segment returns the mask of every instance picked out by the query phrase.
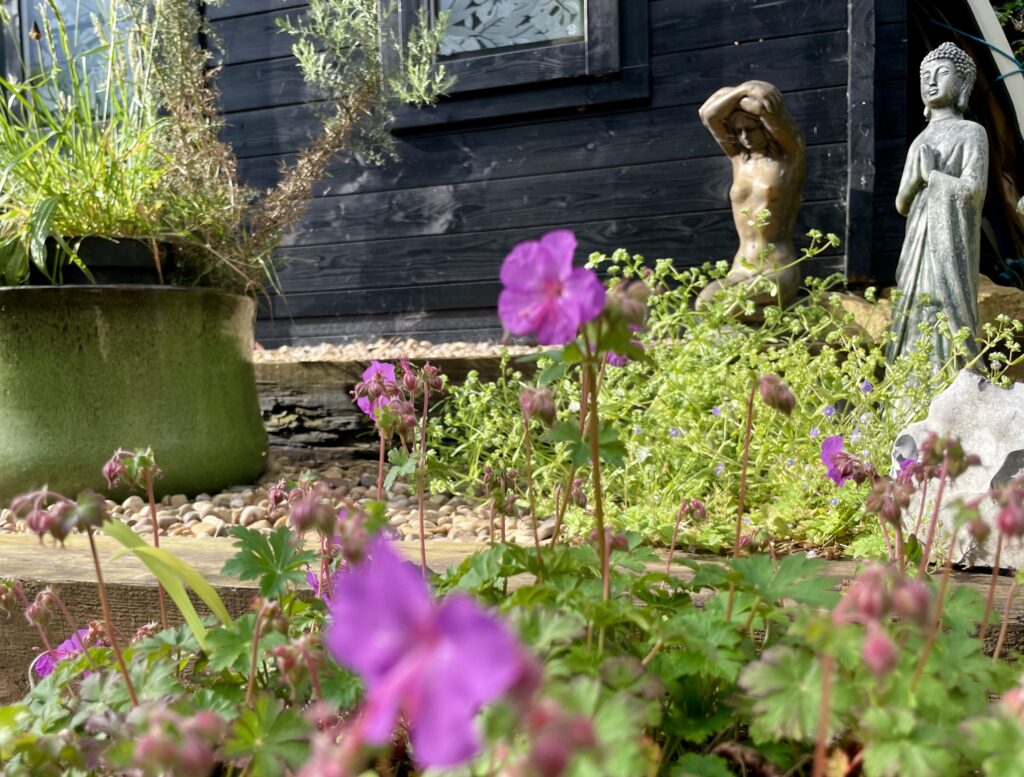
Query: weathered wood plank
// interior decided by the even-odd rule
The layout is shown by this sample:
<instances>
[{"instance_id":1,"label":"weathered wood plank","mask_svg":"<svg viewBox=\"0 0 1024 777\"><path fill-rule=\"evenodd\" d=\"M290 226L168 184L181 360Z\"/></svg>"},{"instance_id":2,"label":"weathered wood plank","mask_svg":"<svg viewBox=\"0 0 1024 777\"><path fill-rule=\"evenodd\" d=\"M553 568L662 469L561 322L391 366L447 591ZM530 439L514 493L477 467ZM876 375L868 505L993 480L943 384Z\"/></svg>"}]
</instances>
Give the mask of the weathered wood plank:
<instances>
[{"instance_id":1,"label":"weathered wood plank","mask_svg":"<svg viewBox=\"0 0 1024 777\"><path fill-rule=\"evenodd\" d=\"M682 212L699 212L717 209L727 200L732 175L728 160L724 157L683 160L650 165L637 165L517 179L375 193L324 197L313 200L299 230L284 240L286 246L323 244L425 235L512 228L557 226L569 220L619 220ZM804 200L808 202L840 199L845 181L838 175L845 165L846 145L833 145L810 148Z\"/></svg>"},{"instance_id":2,"label":"weathered wood plank","mask_svg":"<svg viewBox=\"0 0 1024 777\"><path fill-rule=\"evenodd\" d=\"M875 59L876 25L874 0L848 0L848 41L849 55L848 104L847 201L848 205L845 231L847 248L847 274L854 282L866 280L871 271L873 227L872 222L872 206L875 187Z\"/></svg>"},{"instance_id":3,"label":"weathered wood plank","mask_svg":"<svg viewBox=\"0 0 1024 777\"><path fill-rule=\"evenodd\" d=\"M846 29L846 9L835 3L818 0L790 0L781 4L775 0L654 0L650 3L652 48L656 53L662 53L743 43L771 38Z\"/></svg>"},{"instance_id":4,"label":"weathered wood plank","mask_svg":"<svg viewBox=\"0 0 1024 777\"><path fill-rule=\"evenodd\" d=\"M248 15L291 8L304 7L308 5L307 0L228 0L220 6L205 6L205 15L211 20L217 20L231 17Z\"/></svg>"},{"instance_id":5,"label":"weathered wood plank","mask_svg":"<svg viewBox=\"0 0 1024 777\"><path fill-rule=\"evenodd\" d=\"M291 56L292 47L296 39L280 30L277 23L290 18L294 20L302 15L302 8L292 7L263 13L254 13L243 16L212 21L211 27L221 44L220 54L222 63L226 65Z\"/></svg>"},{"instance_id":6,"label":"weathered wood plank","mask_svg":"<svg viewBox=\"0 0 1024 777\"><path fill-rule=\"evenodd\" d=\"M410 284L496 279L502 259L516 242L537 237L536 227L517 227L505 230L436 236L403 240L374 241L285 248L278 253L282 261L281 279L287 289L297 291L315 288L342 289L371 289L393 285L397 277ZM651 259L674 257L680 266L692 266L721 259L731 259L736 250L737 241L730 211L724 207L701 213L592 222L565 221L561 226L575 231L579 244L578 257L598 250L609 253L620 246ZM809 204L802 209L798 227L801 235L811 228L840 233L844 222L842 204L836 201Z\"/></svg>"},{"instance_id":7,"label":"weathered wood plank","mask_svg":"<svg viewBox=\"0 0 1024 777\"><path fill-rule=\"evenodd\" d=\"M367 167L347 158L333 164L325 181L316 188L316 196L376 191L509 178L524 178L536 175L719 155L720 149L698 119L696 104L655 110L634 111L467 131L401 137L396 140L397 159L379 167ZM845 88L800 92L787 97L787 106L811 144L839 143L846 139ZM241 160L240 176L251 185L264 189L277 183L279 163L294 161L295 155Z\"/></svg>"},{"instance_id":8,"label":"weathered wood plank","mask_svg":"<svg viewBox=\"0 0 1024 777\"><path fill-rule=\"evenodd\" d=\"M494 307L456 311L435 310L406 313L375 315L292 318L258 319L256 323L256 340L265 347L270 348L288 344L346 343L384 338L426 337L433 342L467 341L472 342L498 342L504 335Z\"/></svg>"}]
</instances>

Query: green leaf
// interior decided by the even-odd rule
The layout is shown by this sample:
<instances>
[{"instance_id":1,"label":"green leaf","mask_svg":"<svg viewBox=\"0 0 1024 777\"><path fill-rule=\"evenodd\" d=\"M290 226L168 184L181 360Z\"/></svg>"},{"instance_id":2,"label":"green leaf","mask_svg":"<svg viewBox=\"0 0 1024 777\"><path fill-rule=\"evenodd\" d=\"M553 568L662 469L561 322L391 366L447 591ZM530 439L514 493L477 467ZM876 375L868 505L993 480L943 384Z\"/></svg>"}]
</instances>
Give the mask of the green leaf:
<instances>
[{"instance_id":1,"label":"green leaf","mask_svg":"<svg viewBox=\"0 0 1024 777\"><path fill-rule=\"evenodd\" d=\"M50 233L53 215L59 202L57 197L52 196L40 199L34 203L29 220L30 237L29 252L34 263L49 277L46 261L47 259L46 240Z\"/></svg>"},{"instance_id":2,"label":"green leaf","mask_svg":"<svg viewBox=\"0 0 1024 777\"><path fill-rule=\"evenodd\" d=\"M222 574L236 577L241 580L260 579L260 595L267 598L278 598L287 592L289 584L298 584L305 580L305 567L315 562L318 556L315 552L301 550L295 542L293 532L286 526L282 526L268 535L243 527L233 527L229 532L235 539L236 554L225 562Z\"/></svg>"},{"instance_id":3,"label":"green leaf","mask_svg":"<svg viewBox=\"0 0 1024 777\"><path fill-rule=\"evenodd\" d=\"M672 773L672 777L733 777L733 772L729 769L726 760L718 756L702 755L694 753L687 753L677 761Z\"/></svg>"},{"instance_id":4,"label":"green leaf","mask_svg":"<svg viewBox=\"0 0 1024 777\"><path fill-rule=\"evenodd\" d=\"M554 443L561 442L580 443L582 439L579 423L567 421L557 421L545 435L544 438L547 442Z\"/></svg>"},{"instance_id":5,"label":"green leaf","mask_svg":"<svg viewBox=\"0 0 1024 777\"><path fill-rule=\"evenodd\" d=\"M822 559L812 559L802 555L795 554L783 558L781 562L774 562L766 555L756 555L731 561L732 568L739 573L738 588L752 592L767 603L780 604L786 599L792 599L800 603L823 609L830 609L836 605L840 594L832 588L837 584L835 580L822 574L825 566Z\"/></svg>"},{"instance_id":6,"label":"green leaf","mask_svg":"<svg viewBox=\"0 0 1024 777\"><path fill-rule=\"evenodd\" d=\"M214 630L208 636L209 647L207 651L210 671L219 672L225 669L231 669L245 675L249 674L252 652L252 643L256 614L250 613L238 618L233 627ZM286 638L279 631L262 634L260 641L260 657L268 650L285 642Z\"/></svg>"},{"instance_id":7,"label":"green leaf","mask_svg":"<svg viewBox=\"0 0 1024 777\"><path fill-rule=\"evenodd\" d=\"M537 378L537 382L538 386L549 386L562 378L567 369L568 365L560 361L556 361L544 369Z\"/></svg>"},{"instance_id":8,"label":"green leaf","mask_svg":"<svg viewBox=\"0 0 1024 777\"><path fill-rule=\"evenodd\" d=\"M407 453L403 450L399 448L391 448L388 452L387 458L392 465L389 469L384 480L384 488L389 491L399 477L408 477L415 473L417 462L417 458Z\"/></svg>"},{"instance_id":9,"label":"green leaf","mask_svg":"<svg viewBox=\"0 0 1024 777\"><path fill-rule=\"evenodd\" d=\"M739 684L752 697L754 718L749 729L753 738L758 744L780 738L806 742L815 741L821 706L822 660L808 651L784 645L778 645L765 651L761 659L747 666L740 675ZM836 731L838 712L850 707L852 690L845 684L832 682L829 731Z\"/></svg>"},{"instance_id":10,"label":"green leaf","mask_svg":"<svg viewBox=\"0 0 1024 777\"><path fill-rule=\"evenodd\" d=\"M256 700L253 708L242 711L224 747L224 754L229 758L250 759L246 773L255 777L280 777L288 767L294 768L305 762L308 756L309 746L307 740L309 726L299 713L284 707L282 702L266 694L261 694Z\"/></svg>"}]
</instances>

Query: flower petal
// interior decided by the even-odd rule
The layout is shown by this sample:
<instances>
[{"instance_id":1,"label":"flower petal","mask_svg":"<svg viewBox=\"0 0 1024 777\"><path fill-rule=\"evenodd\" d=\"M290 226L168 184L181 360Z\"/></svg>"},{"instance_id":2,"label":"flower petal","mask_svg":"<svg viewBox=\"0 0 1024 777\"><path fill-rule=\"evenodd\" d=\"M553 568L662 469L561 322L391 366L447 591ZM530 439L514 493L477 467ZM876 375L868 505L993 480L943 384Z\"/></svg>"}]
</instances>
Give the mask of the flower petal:
<instances>
[{"instance_id":1,"label":"flower petal","mask_svg":"<svg viewBox=\"0 0 1024 777\"><path fill-rule=\"evenodd\" d=\"M535 331L539 312L544 308L545 300L542 294L507 288L500 293L498 301L498 313L504 328L514 335L523 335Z\"/></svg>"},{"instance_id":2,"label":"flower petal","mask_svg":"<svg viewBox=\"0 0 1024 777\"><path fill-rule=\"evenodd\" d=\"M474 719L483 705L494 701L508 691L523 673L522 656L518 643L502 622L487 613L466 595L453 595L440 606L436 617L440 638L422 675L421 694L409 710L415 757L420 766L449 767L469 759L477 752L479 746Z\"/></svg>"},{"instance_id":3,"label":"flower petal","mask_svg":"<svg viewBox=\"0 0 1024 777\"><path fill-rule=\"evenodd\" d=\"M604 307L606 294L605 288L594 271L587 268L576 268L570 273L562 289L562 298L572 300L578 308L580 324L588 322L600 315Z\"/></svg>"},{"instance_id":4,"label":"flower petal","mask_svg":"<svg viewBox=\"0 0 1024 777\"><path fill-rule=\"evenodd\" d=\"M396 383L396 370L394 364L372 360L370 366L366 368L362 374L363 381L369 381L376 375L381 375L384 380L392 383Z\"/></svg>"},{"instance_id":5,"label":"flower petal","mask_svg":"<svg viewBox=\"0 0 1024 777\"><path fill-rule=\"evenodd\" d=\"M425 583L417 570L403 562L390 548L386 540L379 538L372 545L369 559L339 575L335 583L332 600L329 605L331 618L326 634L326 644L329 651L339 663L361 674L370 688L383 684L386 675L400 662L408 647L431 621L433 606Z\"/></svg>"},{"instance_id":6,"label":"flower petal","mask_svg":"<svg viewBox=\"0 0 1024 777\"><path fill-rule=\"evenodd\" d=\"M554 230L542 236L539 241L543 249L547 252L549 265L556 273L556 277L563 280L567 278L572 270L572 262L577 246L577 241L574 233L568 230Z\"/></svg>"},{"instance_id":7,"label":"flower petal","mask_svg":"<svg viewBox=\"0 0 1024 777\"><path fill-rule=\"evenodd\" d=\"M578 333L580 322L578 309L575 304L562 302L555 300L545 305L537 321L536 330L536 338L538 343L542 345L564 345L574 340Z\"/></svg>"}]
</instances>

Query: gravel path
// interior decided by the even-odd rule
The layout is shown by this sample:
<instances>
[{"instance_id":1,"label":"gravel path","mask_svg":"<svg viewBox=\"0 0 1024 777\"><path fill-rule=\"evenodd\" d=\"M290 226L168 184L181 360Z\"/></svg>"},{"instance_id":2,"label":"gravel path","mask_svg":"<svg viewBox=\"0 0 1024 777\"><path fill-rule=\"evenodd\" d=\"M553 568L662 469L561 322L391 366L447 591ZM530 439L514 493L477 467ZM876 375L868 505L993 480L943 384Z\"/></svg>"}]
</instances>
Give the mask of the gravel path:
<instances>
[{"instance_id":1,"label":"gravel path","mask_svg":"<svg viewBox=\"0 0 1024 777\"><path fill-rule=\"evenodd\" d=\"M373 359L382 360L396 360L401 357L416 359L464 358L490 356L500 356L504 349L516 356L537 351L537 346L529 346L494 343L462 342L439 343L410 339L380 339L369 343L333 344L320 344L312 346L285 346L275 349L264 349L258 346L254 354L254 362L261 363L314 361L346 361L367 362Z\"/></svg>"},{"instance_id":2,"label":"gravel path","mask_svg":"<svg viewBox=\"0 0 1024 777\"><path fill-rule=\"evenodd\" d=\"M240 525L266 532L287 523L287 516L279 509L273 516L268 509L267 488L281 479L292 480L310 467L295 464L286 456L272 451L269 469L258 484L236 486L214 495L202 494L190 499L183 494L165 496L158 505L157 518L161 536L222 537L232 525ZM490 538L487 504L461 496L434 494L426 496L425 527L428 541L483 542ZM315 468L321 478L333 487L336 495L364 505L376 494L376 464L365 461L332 461ZM408 540L419 540L419 526L415 492L406 483L396 483L386 497L390 522L398 537ZM148 536L153 533L148 505L140 495L132 495L119 504L108 500L107 505L112 514L126 523L139 535ZM521 544L533 543L528 518L506 520L507 539ZM0 534L25 532L24 520L16 520L10 509L0 510ZM541 537L550 538L553 520L541 522Z\"/></svg>"}]
</instances>

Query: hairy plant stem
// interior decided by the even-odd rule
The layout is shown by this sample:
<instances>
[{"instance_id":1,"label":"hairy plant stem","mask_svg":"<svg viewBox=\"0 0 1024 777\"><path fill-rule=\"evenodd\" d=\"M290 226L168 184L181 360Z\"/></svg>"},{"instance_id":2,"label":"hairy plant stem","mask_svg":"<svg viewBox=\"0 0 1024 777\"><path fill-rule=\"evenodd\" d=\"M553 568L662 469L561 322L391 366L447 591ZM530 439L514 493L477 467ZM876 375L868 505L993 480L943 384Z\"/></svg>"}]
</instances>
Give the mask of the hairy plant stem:
<instances>
[{"instance_id":1,"label":"hairy plant stem","mask_svg":"<svg viewBox=\"0 0 1024 777\"><path fill-rule=\"evenodd\" d=\"M325 701L315 664L305 645L300 639L299 644L300 650L306 663L310 676L311 685L318 701L322 703Z\"/></svg>"},{"instance_id":2,"label":"hairy plant stem","mask_svg":"<svg viewBox=\"0 0 1024 777\"><path fill-rule=\"evenodd\" d=\"M901 573L905 571L906 564L905 551L905 546L904 542L902 524L898 522L893 529L896 537L896 562Z\"/></svg>"},{"instance_id":3,"label":"hairy plant stem","mask_svg":"<svg viewBox=\"0 0 1024 777\"><path fill-rule=\"evenodd\" d=\"M944 460L940 471L938 489L935 500L935 504L930 521L925 545L923 549L922 558L919 567L918 576L923 579L926 573L930 558L931 547L933 542L941 506L945 485L949 470L948 455Z\"/></svg>"},{"instance_id":4,"label":"hairy plant stem","mask_svg":"<svg viewBox=\"0 0 1024 777\"><path fill-rule=\"evenodd\" d=\"M749 461L749 454L752 432L754 402L758 389L756 380L748 398L740 480L737 499L738 503L733 552L732 556L735 560L739 555L747 480ZM726 622L731 621L735 592L735 582L730 582L726 614Z\"/></svg>"},{"instance_id":5,"label":"hairy plant stem","mask_svg":"<svg viewBox=\"0 0 1024 777\"><path fill-rule=\"evenodd\" d=\"M383 488L384 476L385 450L386 446L384 433L383 429L379 429L379 452L378 467L377 490L376 499L378 502L383 500L384 486Z\"/></svg>"},{"instance_id":6,"label":"hairy plant stem","mask_svg":"<svg viewBox=\"0 0 1024 777\"><path fill-rule=\"evenodd\" d=\"M566 481L564 498L560 500L560 505L556 503L557 510L552 539L552 548L557 543L561 533L563 519L571 499L572 487L578 468L573 463L570 467ZM579 428L581 436L584 432L587 424L589 408L589 372L584 368L581 375L581 388L580 405Z\"/></svg>"},{"instance_id":7,"label":"hairy plant stem","mask_svg":"<svg viewBox=\"0 0 1024 777\"><path fill-rule=\"evenodd\" d=\"M760 597L756 597L751 607L750 613L741 630L741 632L749 632L757 613L759 607L762 601Z\"/></svg>"},{"instance_id":8,"label":"hairy plant stem","mask_svg":"<svg viewBox=\"0 0 1024 777\"><path fill-rule=\"evenodd\" d=\"M592 484L594 495L594 518L597 535L597 547L602 566L602 601L610 600L610 566L607 547L608 541L605 532L603 505L603 495L601 479L600 450L597 383L593 365L588 363L586 367L590 386L589 425L590 449Z\"/></svg>"},{"instance_id":9,"label":"hairy plant stem","mask_svg":"<svg viewBox=\"0 0 1024 777\"><path fill-rule=\"evenodd\" d=\"M667 560L665 572L666 576L671 574L671 567L677 542L680 525L688 507L687 503L683 503L678 510Z\"/></svg>"},{"instance_id":10,"label":"hairy plant stem","mask_svg":"<svg viewBox=\"0 0 1024 777\"><path fill-rule=\"evenodd\" d=\"M922 484L921 493L921 502L917 519L914 526L913 535L918 536L925 512L926 502L929 484L929 480L926 479Z\"/></svg>"},{"instance_id":11,"label":"hairy plant stem","mask_svg":"<svg viewBox=\"0 0 1024 777\"><path fill-rule=\"evenodd\" d=\"M825 777L826 773L831 681L834 667L834 658L830 654L822 655L822 681L818 728L815 743L812 777Z\"/></svg>"},{"instance_id":12,"label":"hairy plant stem","mask_svg":"<svg viewBox=\"0 0 1024 777\"><path fill-rule=\"evenodd\" d=\"M956 540L956 533L954 532L947 550L940 587L935 608L935 614L912 680L911 689L915 691L921 677L937 636L941 623L946 595L951 581L952 563L953 552Z\"/></svg>"},{"instance_id":13,"label":"hairy plant stem","mask_svg":"<svg viewBox=\"0 0 1024 777\"><path fill-rule=\"evenodd\" d=\"M540 546L532 470L532 438L529 418L524 415L524 435L525 473L527 480L528 501L529 505L531 525L538 564L539 578L544 578L544 564Z\"/></svg>"},{"instance_id":14,"label":"hairy plant stem","mask_svg":"<svg viewBox=\"0 0 1024 777\"><path fill-rule=\"evenodd\" d=\"M155 548L159 548L159 525L157 517L157 513L152 471L146 467L144 474L153 532L153 542ZM157 580L157 586L158 598L162 629L165 630L169 627L167 612L165 591L159 580Z\"/></svg>"},{"instance_id":15,"label":"hairy plant stem","mask_svg":"<svg viewBox=\"0 0 1024 777\"><path fill-rule=\"evenodd\" d=\"M1017 582L1014 578L1004 607L998 638L993 653L993 663L998 662L1008 631L1009 623L1012 611L1012 605L1017 586Z\"/></svg>"},{"instance_id":16,"label":"hairy plant stem","mask_svg":"<svg viewBox=\"0 0 1024 777\"><path fill-rule=\"evenodd\" d=\"M987 635L991 613L994 603L994 598L999 576L1001 557L1003 542L1003 535L1001 531L998 534L992 572L986 600L985 608L981 625L979 632L979 637L983 642Z\"/></svg>"},{"instance_id":17,"label":"hairy plant stem","mask_svg":"<svg viewBox=\"0 0 1024 777\"><path fill-rule=\"evenodd\" d=\"M252 641L251 662L247 680L245 701L246 707L251 707L253 700L254 685L257 666L258 648L261 637L263 621L266 611L266 607L261 607L257 614L254 625Z\"/></svg>"},{"instance_id":18,"label":"hairy plant stem","mask_svg":"<svg viewBox=\"0 0 1024 777\"><path fill-rule=\"evenodd\" d=\"M138 706L139 702L117 639L110 608L108 598L92 528L89 525L86 529L95 569L101 606L108 637L118 665L126 684L133 706Z\"/></svg>"},{"instance_id":19,"label":"hairy plant stem","mask_svg":"<svg viewBox=\"0 0 1024 777\"><path fill-rule=\"evenodd\" d=\"M416 469L420 556L422 577L426 580L428 576L428 570L426 554L425 525L425 478L426 456L426 430L429 405L429 388L428 381L424 379L423 384L423 403L422 416L420 420L420 442Z\"/></svg>"}]
</instances>

